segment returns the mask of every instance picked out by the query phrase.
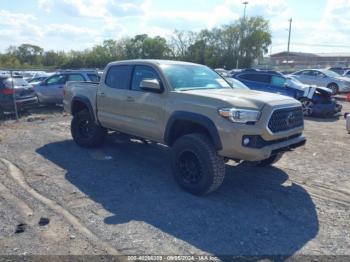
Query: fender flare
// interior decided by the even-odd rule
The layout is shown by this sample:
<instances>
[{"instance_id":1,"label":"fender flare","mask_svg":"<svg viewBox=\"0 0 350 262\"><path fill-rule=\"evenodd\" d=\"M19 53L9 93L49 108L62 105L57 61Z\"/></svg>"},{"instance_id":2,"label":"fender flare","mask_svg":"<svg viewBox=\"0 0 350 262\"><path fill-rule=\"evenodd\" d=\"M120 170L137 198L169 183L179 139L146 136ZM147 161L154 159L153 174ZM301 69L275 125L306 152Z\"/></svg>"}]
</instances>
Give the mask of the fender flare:
<instances>
[{"instance_id":1,"label":"fender flare","mask_svg":"<svg viewBox=\"0 0 350 262\"><path fill-rule=\"evenodd\" d=\"M222 145L220 137L217 129L215 125L211 119L206 116L199 114L190 112L182 111L174 111L176 112L172 113L167 123L164 135L164 140L166 145L171 145L171 132L172 128L176 121L186 121L194 123L204 127L208 132L213 142L215 147L218 151L222 149Z\"/></svg>"},{"instance_id":2,"label":"fender flare","mask_svg":"<svg viewBox=\"0 0 350 262\"><path fill-rule=\"evenodd\" d=\"M75 101L76 102L80 102L82 103L88 108L89 112L93 119L93 121L96 121L94 112L90 101L87 97L78 95L73 98L71 102L71 115L73 115L73 110Z\"/></svg>"}]
</instances>

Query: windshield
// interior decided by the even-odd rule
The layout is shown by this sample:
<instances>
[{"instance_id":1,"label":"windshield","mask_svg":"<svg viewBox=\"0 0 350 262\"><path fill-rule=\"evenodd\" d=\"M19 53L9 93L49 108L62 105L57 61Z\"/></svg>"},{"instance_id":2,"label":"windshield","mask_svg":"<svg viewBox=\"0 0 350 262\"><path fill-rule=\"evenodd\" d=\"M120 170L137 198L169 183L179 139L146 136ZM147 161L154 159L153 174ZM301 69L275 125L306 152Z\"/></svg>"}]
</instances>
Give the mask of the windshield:
<instances>
[{"instance_id":1,"label":"windshield","mask_svg":"<svg viewBox=\"0 0 350 262\"><path fill-rule=\"evenodd\" d=\"M205 66L197 65L171 64L165 64L161 66L165 76L169 82L173 90L182 91L197 89L215 89L232 88L227 81L226 81L218 74L214 71Z\"/></svg>"},{"instance_id":2,"label":"windshield","mask_svg":"<svg viewBox=\"0 0 350 262\"><path fill-rule=\"evenodd\" d=\"M323 70L325 71L321 71L321 72L330 77L339 77L342 76L337 73L333 71L329 70Z\"/></svg>"}]
</instances>

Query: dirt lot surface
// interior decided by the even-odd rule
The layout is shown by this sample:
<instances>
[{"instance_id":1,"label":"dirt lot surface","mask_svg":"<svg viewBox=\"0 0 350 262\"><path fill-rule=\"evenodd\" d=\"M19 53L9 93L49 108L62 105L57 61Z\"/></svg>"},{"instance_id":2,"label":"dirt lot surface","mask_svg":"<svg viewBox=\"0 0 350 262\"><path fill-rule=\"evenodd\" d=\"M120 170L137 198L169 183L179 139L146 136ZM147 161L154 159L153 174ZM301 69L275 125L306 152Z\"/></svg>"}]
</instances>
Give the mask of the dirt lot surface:
<instances>
[{"instance_id":1,"label":"dirt lot surface","mask_svg":"<svg viewBox=\"0 0 350 262\"><path fill-rule=\"evenodd\" d=\"M70 116L64 116L59 108L47 110L43 109L21 119L19 123L9 120L0 124L0 254L149 254L166 255L177 254L254 255L294 255L299 254L326 255L350 255L350 135L346 132L344 119L306 119L305 134L308 140L306 146L286 155L272 168L258 168L243 164L227 163L227 175L223 185L217 192L205 197L195 197L179 189L172 176L169 164L169 149L160 145L148 144L111 134L103 147L92 150L79 148L72 140L70 134ZM350 111L350 103L344 103L344 111Z\"/></svg>"}]
</instances>

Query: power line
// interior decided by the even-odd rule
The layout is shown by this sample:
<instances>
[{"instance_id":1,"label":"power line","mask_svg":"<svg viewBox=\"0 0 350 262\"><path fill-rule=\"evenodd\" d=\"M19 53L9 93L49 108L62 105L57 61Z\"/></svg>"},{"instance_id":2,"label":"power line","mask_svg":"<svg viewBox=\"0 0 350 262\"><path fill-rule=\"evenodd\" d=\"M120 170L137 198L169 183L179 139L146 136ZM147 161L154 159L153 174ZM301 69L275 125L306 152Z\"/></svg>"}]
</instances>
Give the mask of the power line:
<instances>
[{"instance_id":1,"label":"power line","mask_svg":"<svg viewBox=\"0 0 350 262\"><path fill-rule=\"evenodd\" d=\"M311 46L328 47L337 47L350 48L350 44L346 45L341 45L325 44L315 44L307 43L293 42L293 45L306 46ZM287 43L280 43L278 44L273 44L273 46L283 46Z\"/></svg>"}]
</instances>

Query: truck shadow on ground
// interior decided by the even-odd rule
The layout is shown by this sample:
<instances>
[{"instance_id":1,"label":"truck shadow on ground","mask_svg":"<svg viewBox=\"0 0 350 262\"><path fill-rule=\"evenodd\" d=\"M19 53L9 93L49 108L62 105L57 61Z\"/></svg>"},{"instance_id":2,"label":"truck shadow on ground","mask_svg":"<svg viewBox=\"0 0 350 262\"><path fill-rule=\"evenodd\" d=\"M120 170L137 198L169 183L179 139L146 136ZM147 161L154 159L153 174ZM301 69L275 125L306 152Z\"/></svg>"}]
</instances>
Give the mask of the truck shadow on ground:
<instances>
[{"instance_id":1,"label":"truck shadow on ground","mask_svg":"<svg viewBox=\"0 0 350 262\"><path fill-rule=\"evenodd\" d=\"M89 197L115 215L105 218L104 222L109 225L118 225L132 221L142 221L203 251L218 255L283 255L290 256L300 249L318 234L319 225L315 206L309 194L300 186L295 184L283 185L288 179L288 175L277 167L263 168L250 167L243 164L235 166L227 165L227 175L221 188L209 196L201 197L192 196L178 188L171 174L169 149L160 145L146 145L133 141L120 141L115 135L110 135L106 144L98 150L89 150L80 148L72 141L68 140L45 145L37 150L38 153L67 171L66 179ZM147 236L154 241L162 242L165 240Z\"/></svg>"}]
</instances>

